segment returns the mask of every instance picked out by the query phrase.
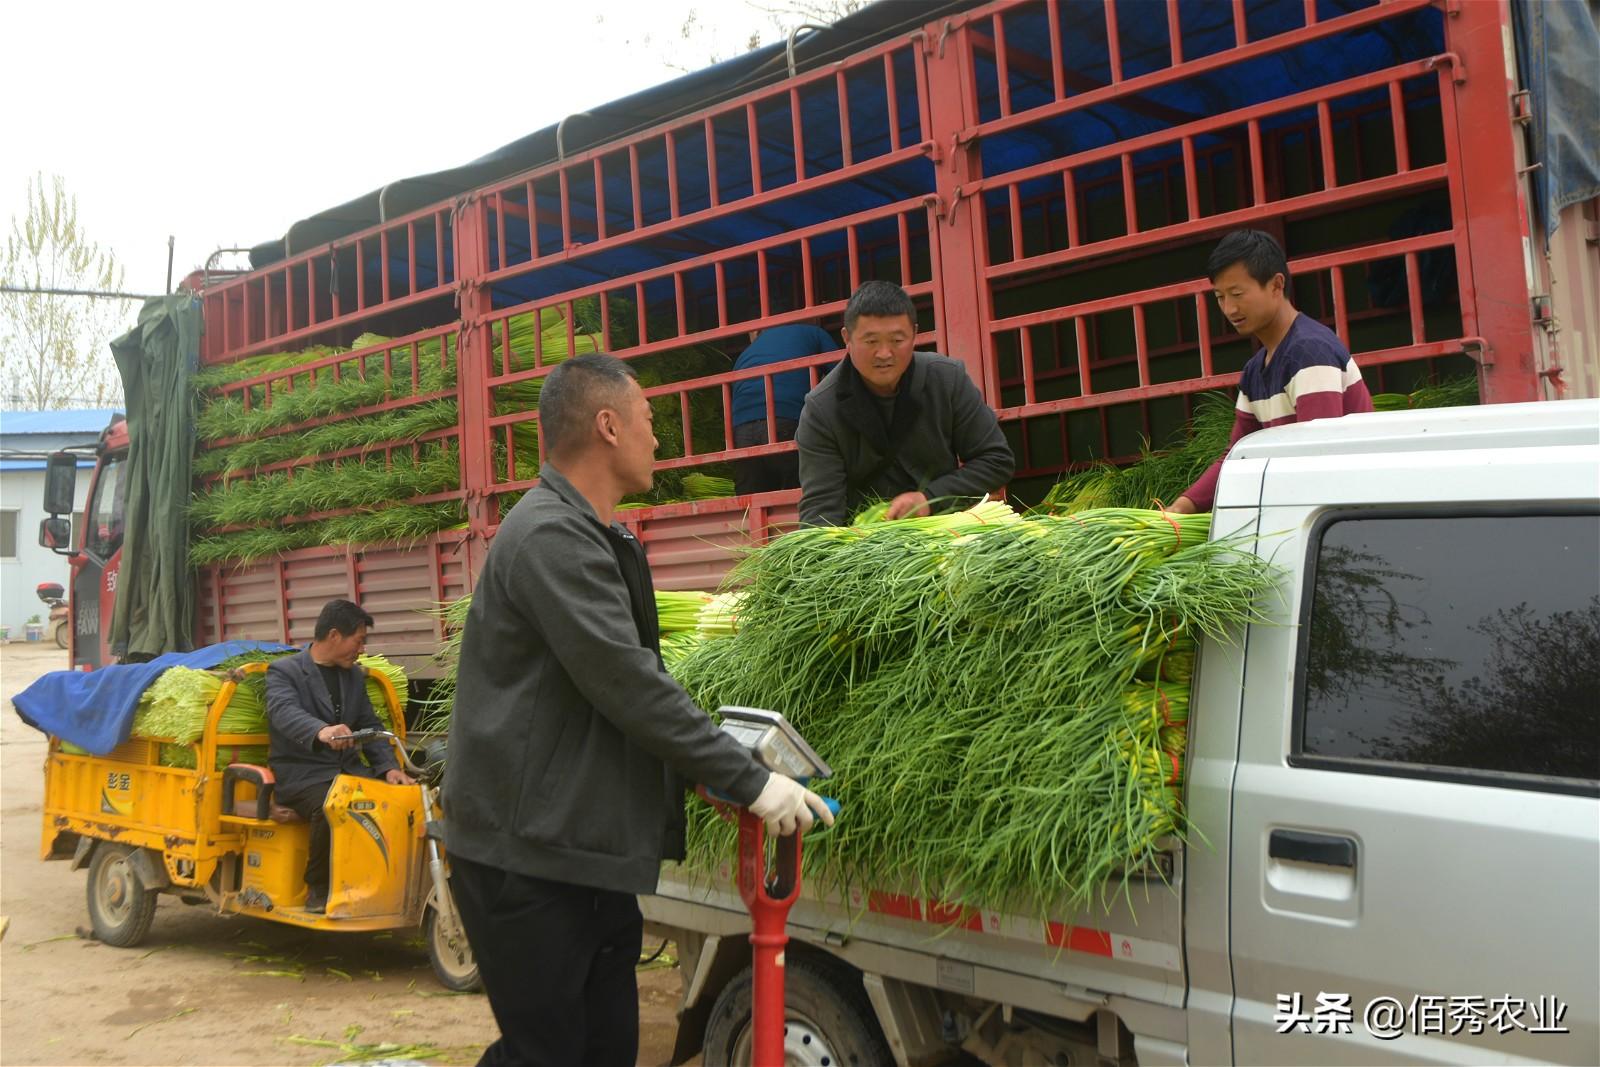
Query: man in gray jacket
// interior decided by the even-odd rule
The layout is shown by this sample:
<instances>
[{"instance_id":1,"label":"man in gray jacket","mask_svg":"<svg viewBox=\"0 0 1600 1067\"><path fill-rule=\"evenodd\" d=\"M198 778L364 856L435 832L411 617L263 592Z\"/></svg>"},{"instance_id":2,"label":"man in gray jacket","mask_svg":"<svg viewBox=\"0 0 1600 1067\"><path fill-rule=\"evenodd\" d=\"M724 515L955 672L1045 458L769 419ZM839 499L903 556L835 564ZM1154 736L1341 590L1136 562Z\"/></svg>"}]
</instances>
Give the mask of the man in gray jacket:
<instances>
[{"instance_id":1,"label":"man in gray jacket","mask_svg":"<svg viewBox=\"0 0 1600 1067\"><path fill-rule=\"evenodd\" d=\"M892 283L871 280L860 287L845 307L843 336L848 356L807 395L796 434L802 487L800 521L809 525L842 525L873 499L889 500L889 519L928 514L933 506L954 507L1003 487L1014 471L1014 459L995 416L960 363L935 353L914 352L916 309L907 292Z\"/></svg>"},{"instance_id":2,"label":"man in gray jacket","mask_svg":"<svg viewBox=\"0 0 1600 1067\"><path fill-rule=\"evenodd\" d=\"M655 892L661 861L683 857L685 782L703 783L755 812L774 834L809 828L814 817L833 821L822 800L783 775L771 774L710 721L662 667L653 589L643 547L612 518L624 495L650 489L655 446L651 408L626 364L608 355L592 354L566 360L545 379L538 410L547 459L539 485L518 502L499 527L476 587L463 638L443 795L454 896L502 1036L484 1052L482 1064L633 1065L638 1041L636 966L643 925L635 894Z\"/></svg>"},{"instance_id":3,"label":"man in gray jacket","mask_svg":"<svg viewBox=\"0 0 1600 1067\"><path fill-rule=\"evenodd\" d=\"M382 728L365 689L365 670L357 664L373 618L352 600L336 599L325 603L315 624L312 643L300 653L274 661L267 670L266 689L269 724L269 763L275 779L274 796L277 802L294 810L311 825L305 879L308 888L304 909L317 914L325 911L330 879L330 832L323 807L330 786L340 774L380 778L392 784L415 784L397 765L389 741L373 739L360 748L349 738L353 731Z\"/></svg>"}]
</instances>

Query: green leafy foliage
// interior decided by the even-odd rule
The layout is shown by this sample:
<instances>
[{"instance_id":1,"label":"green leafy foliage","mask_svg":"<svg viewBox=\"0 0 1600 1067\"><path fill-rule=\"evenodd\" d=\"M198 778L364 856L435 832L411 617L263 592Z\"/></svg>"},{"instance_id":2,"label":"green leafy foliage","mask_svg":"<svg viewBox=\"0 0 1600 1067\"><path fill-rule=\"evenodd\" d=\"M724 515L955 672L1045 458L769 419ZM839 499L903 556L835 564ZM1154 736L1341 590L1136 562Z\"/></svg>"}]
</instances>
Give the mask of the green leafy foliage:
<instances>
[{"instance_id":1,"label":"green leafy foliage","mask_svg":"<svg viewBox=\"0 0 1600 1067\"><path fill-rule=\"evenodd\" d=\"M401 504L350 513L326 519L288 525L264 526L194 538L190 544L189 559L194 567L229 562L241 565L290 550L328 544L346 544L370 546L411 544L441 530L464 524L466 515L458 501L422 505Z\"/></svg>"},{"instance_id":2,"label":"green leafy foliage","mask_svg":"<svg viewBox=\"0 0 1600 1067\"><path fill-rule=\"evenodd\" d=\"M734 636L704 641L676 664L675 673L704 708L743 703L782 710L836 770L826 789L843 803L844 818L808 846L808 867L824 884L892 888L965 906L1050 908L1061 903L1087 904L1188 830L1177 792L1195 634L1231 639L1272 582L1266 563L1206 537L1210 518L1102 508L1074 515L942 528L922 520L796 531L747 556L731 578L743 585ZM706 877L734 853L731 832L708 808L692 805L689 868Z\"/></svg>"},{"instance_id":3,"label":"green leafy foliage","mask_svg":"<svg viewBox=\"0 0 1600 1067\"><path fill-rule=\"evenodd\" d=\"M417 455L405 450L331 463L318 463L220 483L196 496L189 508L191 524L199 529L239 525L254 525L282 519L354 507L364 507L454 489L460 481L459 457L452 441L419 449Z\"/></svg>"},{"instance_id":4,"label":"green leafy foliage","mask_svg":"<svg viewBox=\"0 0 1600 1067\"><path fill-rule=\"evenodd\" d=\"M162 740L157 759L164 766L193 769L196 765L196 743L200 740L209 712L228 680L236 683L217 724L218 734L266 734L269 730L266 702L265 672L242 672L235 677L232 670L247 664L268 662L295 653L253 651L228 659L211 671L176 667L164 671L140 698L131 729L132 736ZM396 693L403 717L408 689L404 670L381 655L362 655L358 662L368 670L367 694L383 726L392 730L395 722L384 691L371 675L379 673L388 678ZM235 762L266 764L268 756L266 745L218 745L216 763L217 770Z\"/></svg>"},{"instance_id":5,"label":"green leafy foliage","mask_svg":"<svg viewBox=\"0 0 1600 1067\"><path fill-rule=\"evenodd\" d=\"M1040 506L1043 511L1060 514L1101 507L1144 508L1159 502L1170 505L1227 451L1234 421L1233 396L1209 392L1198 397L1194 416L1186 441L1173 448L1153 452L1146 441L1140 460L1122 467L1100 462L1065 477L1051 489ZM1375 411L1388 411L1477 404L1477 379L1467 376L1423 387L1410 394L1378 394L1373 397Z\"/></svg>"},{"instance_id":6,"label":"green leafy foliage","mask_svg":"<svg viewBox=\"0 0 1600 1067\"><path fill-rule=\"evenodd\" d=\"M196 458L193 469L196 475L244 472L309 456L323 455L353 449L368 449L390 442L416 440L429 433L457 425L457 402L453 399L438 399L379 413L323 424L302 432L284 432L253 438L228 447L205 451Z\"/></svg>"},{"instance_id":7,"label":"green leafy foliage","mask_svg":"<svg viewBox=\"0 0 1600 1067\"><path fill-rule=\"evenodd\" d=\"M222 395L204 394L204 405L196 418L196 434L204 441L257 436L268 431L409 396L422 396L448 389L455 384L454 339L434 337L417 344L415 375L412 366L412 345L406 344L369 352L284 378L273 378L270 391L265 383ZM237 374L238 369L255 360L209 368L196 376L202 389L217 387L223 366L236 373L231 382L277 370L284 370L338 354L339 350L315 348L305 352L254 357L264 362L248 373ZM368 334L357 339L358 350L383 344L390 339Z\"/></svg>"}]
</instances>

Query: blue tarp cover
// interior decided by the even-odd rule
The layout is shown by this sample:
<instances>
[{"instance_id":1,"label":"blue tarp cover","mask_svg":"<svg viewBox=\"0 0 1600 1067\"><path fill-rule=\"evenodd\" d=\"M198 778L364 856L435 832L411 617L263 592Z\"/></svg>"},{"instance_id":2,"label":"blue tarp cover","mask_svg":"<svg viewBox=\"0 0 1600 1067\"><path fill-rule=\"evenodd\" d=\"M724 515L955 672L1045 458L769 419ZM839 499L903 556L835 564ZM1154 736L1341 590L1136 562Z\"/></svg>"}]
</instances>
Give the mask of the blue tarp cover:
<instances>
[{"instance_id":1,"label":"blue tarp cover","mask_svg":"<svg viewBox=\"0 0 1600 1067\"><path fill-rule=\"evenodd\" d=\"M1520 0L1512 6L1522 84L1530 92L1533 118L1531 129L1533 161L1543 165L1532 172L1547 239L1557 228L1560 212L1569 205L1600 196L1600 3L1595 0Z\"/></svg>"},{"instance_id":2,"label":"blue tarp cover","mask_svg":"<svg viewBox=\"0 0 1600 1067\"><path fill-rule=\"evenodd\" d=\"M294 647L271 642L234 641L208 646L191 652L166 654L144 663L115 665L91 672L58 671L45 674L12 700L21 719L40 730L98 755L104 755L128 738L140 695L166 670L173 667L207 669L249 651L294 651Z\"/></svg>"}]
</instances>

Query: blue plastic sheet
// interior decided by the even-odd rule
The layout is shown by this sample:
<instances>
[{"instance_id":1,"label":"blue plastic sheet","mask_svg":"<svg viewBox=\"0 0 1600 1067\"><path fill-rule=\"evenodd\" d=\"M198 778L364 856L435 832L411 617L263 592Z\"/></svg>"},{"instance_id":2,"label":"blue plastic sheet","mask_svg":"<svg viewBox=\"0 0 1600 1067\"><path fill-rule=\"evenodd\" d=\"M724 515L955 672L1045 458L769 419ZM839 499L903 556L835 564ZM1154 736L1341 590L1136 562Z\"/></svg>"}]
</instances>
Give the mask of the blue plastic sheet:
<instances>
[{"instance_id":1,"label":"blue plastic sheet","mask_svg":"<svg viewBox=\"0 0 1600 1067\"><path fill-rule=\"evenodd\" d=\"M79 746L96 755L104 755L128 738L140 695L166 670L173 667L207 669L249 651L277 652L295 651L294 647L271 642L230 641L187 652L166 654L144 663L111 665L92 672L58 671L45 674L12 700L22 720L39 730Z\"/></svg>"},{"instance_id":2,"label":"blue plastic sheet","mask_svg":"<svg viewBox=\"0 0 1600 1067\"><path fill-rule=\"evenodd\" d=\"M1515 0L1512 6L1521 82L1530 93L1532 106L1532 161L1542 166L1532 172L1546 239L1556 230L1561 210L1572 204L1600 196L1600 3L1595 0Z\"/></svg>"}]
</instances>

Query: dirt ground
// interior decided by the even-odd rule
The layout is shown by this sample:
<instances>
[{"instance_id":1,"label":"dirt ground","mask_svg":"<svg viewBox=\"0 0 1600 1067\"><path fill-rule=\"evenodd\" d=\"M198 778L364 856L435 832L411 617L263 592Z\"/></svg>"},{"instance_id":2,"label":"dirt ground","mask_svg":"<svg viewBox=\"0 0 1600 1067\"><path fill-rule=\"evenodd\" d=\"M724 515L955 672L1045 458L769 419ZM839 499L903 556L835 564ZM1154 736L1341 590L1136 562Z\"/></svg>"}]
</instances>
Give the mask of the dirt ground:
<instances>
[{"instance_id":1,"label":"dirt ground","mask_svg":"<svg viewBox=\"0 0 1600 1067\"><path fill-rule=\"evenodd\" d=\"M14 643L0 646L0 913L10 921L0 945L0 1065L196 1064L285 1065L342 1063L374 1058L379 1044L424 1046L402 1054L403 1059L438 1064L472 1063L497 1031L483 996L447 994L433 978L420 937L398 933L342 935L312 932L254 918L227 917L162 896L148 941L134 949L116 949L75 935L87 922L84 872L39 860L44 737L19 720L10 699L42 673L65 667L66 653L52 647ZM641 1065L666 1064L676 1031L675 1008L682 985L668 945L664 960L640 970Z\"/></svg>"}]
</instances>

